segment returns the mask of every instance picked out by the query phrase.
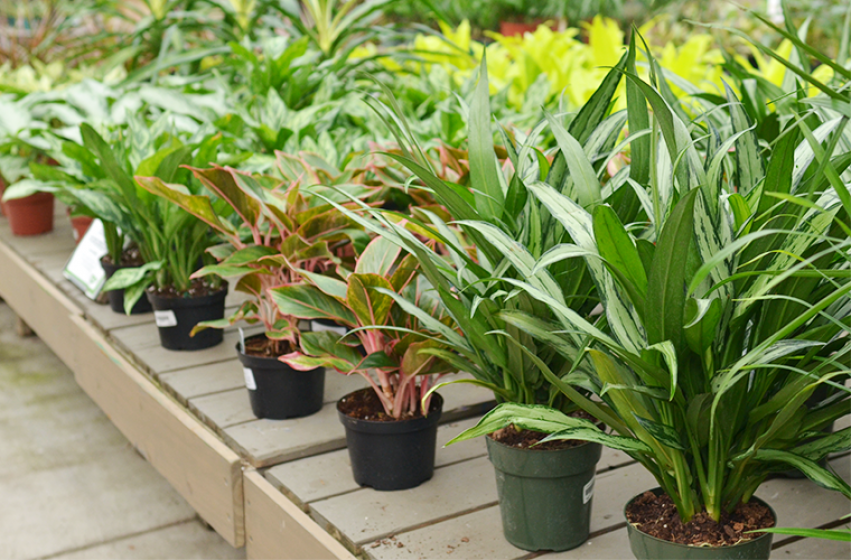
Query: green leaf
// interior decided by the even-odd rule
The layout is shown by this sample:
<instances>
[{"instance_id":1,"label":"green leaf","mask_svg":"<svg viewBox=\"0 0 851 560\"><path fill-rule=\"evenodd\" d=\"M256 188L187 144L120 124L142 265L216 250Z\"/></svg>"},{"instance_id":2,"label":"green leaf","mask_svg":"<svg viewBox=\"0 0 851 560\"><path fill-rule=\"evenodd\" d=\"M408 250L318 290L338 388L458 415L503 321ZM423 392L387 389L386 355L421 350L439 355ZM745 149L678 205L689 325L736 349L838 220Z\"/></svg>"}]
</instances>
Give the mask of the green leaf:
<instances>
[{"instance_id":1,"label":"green leaf","mask_svg":"<svg viewBox=\"0 0 851 560\"><path fill-rule=\"evenodd\" d=\"M150 273L161 269L164 265L163 261L156 261L151 263L147 263L140 267L128 268L122 268L116 271L111 278L104 283L103 291L109 291L128 288L137 283L144 278Z\"/></svg>"},{"instance_id":2,"label":"green leaf","mask_svg":"<svg viewBox=\"0 0 851 560\"><path fill-rule=\"evenodd\" d=\"M303 284L298 284L280 287L270 290L273 299L282 314L307 319L326 319L342 325L353 327L357 325L357 318L354 313L344 306L334 298L322 292L316 287Z\"/></svg>"},{"instance_id":3,"label":"green leaf","mask_svg":"<svg viewBox=\"0 0 851 560\"><path fill-rule=\"evenodd\" d=\"M233 228L221 221L212 206L209 197L189 194L184 188L177 185L169 185L156 177L142 177L138 176L134 179L144 189L177 205L221 232L231 232Z\"/></svg>"},{"instance_id":4,"label":"green leaf","mask_svg":"<svg viewBox=\"0 0 851 560\"><path fill-rule=\"evenodd\" d=\"M635 418L648 433L661 444L667 447L679 450L685 450L686 448L682 441L681 434L671 427L640 416L634 413Z\"/></svg>"},{"instance_id":5,"label":"green leaf","mask_svg":"<svg viewBox=\"0 0 851 560\"><path fill-rule=\"evenodd\" d=\"M401 251L401 248L384 237L379 236L372 240L358 258L355 269L355 273L369 273L378 275L383 277L387 276L395 263Z\"/></svg>"},{"instance_id":6,"label":"green leaf","mask_svg":"<svg viewBox=\"0 0 851 560\"><path fill-rule=\"evenodd\" d=\"M554 440L578 440L592 442L601 444L612 449L623 451L633 456L637 453L650 453L651 449L645 444L637 439L624 436L619 436L607 434L596 428L578 427L576 428L568 428L552 434L541 441L541 443Z\"/></svg>"},{"instance_id":7,"label":"green leaf","mask_svg":"<svg viewBox=\"0 0 851 560\"><path fill-rule=\"evenodd\" d=\"M466 430L448 442L447 445L492 433L500 429L513 425L518 428L550 434L570 428L587 428L599 431L593 423L588 420L570 417L559 411L543 405L533 405L514 403L502 403L489 412L472 428Z\"/></svg>"},{"instance_id":8,"label":"green leaf","mask_svg":"<svg viewBox=\"0 0 851 560\"><path fill-rule=\"evenodd\" d=\"M594 233L599 253L605 260L610 269L614 269L619 272L618 276L626 278L638 290L636 294L630 294L636 305L641 304L642 309L647 290L647 278L638 251L612 208L604 204L594 209L593 217ZM639 301L635 301L635 296L639 297Z\"/></svg>"},{"instance_id":9,"label":"green leaf","mask_svg":"<svg viewBox=\"0 0 851 560\"><path fill-rule=\"evenodd\" d=\"M491 115L489 105L489 91L486 56L483 56L480 68L480 75L470 110L469 133L469 158L471 186L474 192L478 212L488 221L498 220L502 215L505 194L502 188L502 183L498 175L496 156L493 147L493 133L491 127Z\"/></svg>"},{"instance_id":10,"label":"green leaf","mask_svg":"<svg viewBox=\"0 0 851 560\"><path fill-rule=\"evenodd\" d=\"M566 161L574 187L575 199L582 206L587 209L600 202L601 192L599 181L590 161L578 141L549 113L545 113L560 150Z\"/></svg>"},{"instance_id":11,"label":"green leaf","mask_svg":"<svg viewBox=\"0 0 851 560\"><path fill-rule=\"evenodd\" d=\"M669 340L678 351L683 347L683 326L685 302L685 294L688 252L693 239L693 217L695 198L699 191L695 188L687 193L673 209L661 232L654 254L649 275L645 311L645 328L649 345Z\"/></svg>"},{"instance_id":12,"label":"green leaf","mask_svg":"<svg viewBox=\"0 0 851 560\"><path fill-rule=\"evenodd\" d=\"M387 295L377 289L380 288L387 291L391 291L392 287L387 279L376 274L369 274L355 273L350 275L348 279L347 298L348 305L357 316L361 324L367 326L374 325L381 326L386 323L388 315L393 304L393 300Z\"/></svg>"},{"instance_id":13,"label":"green leaf","mask_svg":"<svg viewBox=\"0 0 851 560\"><path fill-rule=\"evenodd\" d=\"M767 462L781 462L789 465L799 470L812 481L818 485L827 489L841 492L846 498L851 499L851 486L844 480L832 472L820 466L815 462L790 452L773 449L759 449L754 456L755 460Z\"/></svg>"}]
</instances>

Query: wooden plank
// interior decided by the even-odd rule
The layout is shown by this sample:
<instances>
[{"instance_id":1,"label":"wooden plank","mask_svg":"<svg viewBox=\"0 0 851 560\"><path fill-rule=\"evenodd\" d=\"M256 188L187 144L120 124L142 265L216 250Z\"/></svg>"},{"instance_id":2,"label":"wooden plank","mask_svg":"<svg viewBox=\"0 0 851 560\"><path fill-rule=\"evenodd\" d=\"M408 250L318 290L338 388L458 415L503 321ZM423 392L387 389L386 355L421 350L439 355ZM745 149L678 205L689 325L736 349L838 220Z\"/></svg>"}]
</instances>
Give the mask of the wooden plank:
<instances>
[{"instance_id":1,"label":"wooden plank","mask_svg":"<svg viewBox=\"0 0 851 560\"><path fill-rule=\"evenodd\" d=\"M223 434L226 441L243 455L256 469L338 449L345 447L345 432L338 419L335 403L327 403L319 412L309 417L276 421L263 419L240 424L224 429ZM491 393L469 384L459 384L447 393L441 424L481 414L492 407Z\"/></svg>"},{"instance_id":2,"label":"wooden plank","mask_svg":"<svg viewBox=\"0 0 851 560\"><path fill-rule=\"evenodd\" d=\"M342 449L336 451L278 465L264 472L264 476L298 505L361 489L352 476L348 450ZM435 463L436 468L455 463L472 458L487 455L483 438L465 441L445 448L445 443L466 428L474 426L478 417L439 426L438 430Z\"/></svg>"},{"instance_id":3,"label":"wooden plank","mask_svg":"<svg viewBox=\"0 0 851 560\"><path fill-rule=\"evenodd\" d=\"M778 478L767 481L756 490L756 496L767 502L776 512L779 526L810 527L818 527L836 520L849 513L849 500L839 493L822 488L806 479L786 479ZM831 467L847 481L851 482L851 454L830 461ZM776 534L775 541L779 543L790 538Z\"/></svg>"},{"instance_id":4,"label":"wooden plank","mask_svg":"<svg viewBox=\"0 0 851 560\"><path fill-rule=\"evenodd\" d=\"M100 332L81 317L72 317L78 334L75 346L77 355L73 370L78 383L143 455L226 541L237 548L244 543L243 492L241 464L238 456L202 425L199 421L164 394L107 342Z\"/></svg>"},{"instance_id":5,"label":"wooden plank","mask_svg":"<svg viewBox=\"0 0 851 560\"><path fill-rule=\"evenodd\" d=\"M62 293L19 255L4 243L0 241L0 295L22 320L28 324L62 361L71 367L74 356L74 347L68 334L73 328L69 318L73 315L81 315L81 310L73 301Z\"/></svg>"},{"instance_id":6,"label":"wooden plank","mask_svg":"<svg viewBox=\"0 0 851 560\"><path fill-rule=\"evenodd\" d=\"M162 374L158 377L160 382L164 386L183 404L187 404L190 399L204 395L227 391L244 387L244 377L241 365L236 358L229 360Z\"/></svg>"},{"instance_id":7,"label":"wooden plank","mask_svg":"<svg viewBox=\"0 0 851 560\"><path fill-rule=\"evenodd\" d=\"M255 470L249 469L244 474L245 496L246 550L248 559L315 560L356 560L353 555L278 491Z\"/></svg>"},{"instance_id":8,"label":"wooden plank","mask_svg":"<svg viewBox=\"0 0 851 560\"><path fill-rule=\"evenodd\" d=\"M250 405L248 393L244 386L244 378L242 372L242 367L237 360L236 364L230 363L232 368L237 372L241 379L240 387L230 390L196 397L189 400L189 408L198 413L201 418L215 429L220 430L242 423L256 420ZM366 381L359 376L349 376L339 375L332 372L326 375L323 402L328 403L335 403L344 395L366 386ZM212 364L213 368L219 364Z\"/></svg>"},{"instance_id":9,"label":"wooden plank","mask_svg":"<svg viewBox=\"0 0 851 560\"><path fill-rule=\"evenodd\" d=\"M806 538L795 542L777 549L771 555L777 559L803 559L807 560L818 559L846 559L851 558L851 542L845 542L822 539Z\"/></svg>"},{"instance_id":10,"label":"wooden plank","mask_svg":"<svg viewBox=\"0 0 851 560\"><path fill-rule=\"evenodd\" d=\"M17 252L28 259L37 256L55 253L63 253L69 256L75 245L71 225L66 219L64 223L56 222L53 232L32 236L13 236L7 220L0 221L0 238Z\"/></svg>"},{"instance_id":11,"label":"wooden plank","mask_svg":"<svg viewBox=\"0 0 851 560\"><path fill-rule=\"evenodd\" d=\"M237 354L235 348L239 338L238 332L231 330L225 331L223 343L213 347L198 351L175 351L166 349L161 346L158 333L155 324L146 324L114 329L109 334L123 350L131 355L137 356L140 366L153 376L172 371L230 360ZM246 332L247 336L257 331L257 326Z\"/></svg>"},{"instance_id":12,"label":"wooden plank","mask_svg":"<svg viewBox=\"0 0 851 560\"><path fill-rule=\"evenodd\" d=\"M323 502L311 503L311 509L315 516L339 530L341 535L362 545L366 552L376 557L386 557L386 547L371 548L376 541L380 544L389 535L395 535L415 557L430 557L431 550L444 552L457 545L462 536L479 544L504 539L496 498L496 486L493 469L486 460L475 459L458 464L453 475L464 479L466 483L462 490L456 491L449 482L439 482L437 475L440 471L449 473L454 467L439 468L434 479L415 489L391 493L380 493L367 489ZM601 534L622 527L624 522L622 509L626 501L640 489L654 487L655 481L645 468L638 463L599 474L596 481L591 520L591 532ZM487 546L497 546L496 557L516 558L525 554L507 543L503 546L492 543ZM451 527L464 527L463 536ZM469 503L470 498L483 497L477 502ZM425 519L419 518L422 511L426 512ZM417 503L417 508L411 508L410 503Z\"/></svg>"}]
</instances>

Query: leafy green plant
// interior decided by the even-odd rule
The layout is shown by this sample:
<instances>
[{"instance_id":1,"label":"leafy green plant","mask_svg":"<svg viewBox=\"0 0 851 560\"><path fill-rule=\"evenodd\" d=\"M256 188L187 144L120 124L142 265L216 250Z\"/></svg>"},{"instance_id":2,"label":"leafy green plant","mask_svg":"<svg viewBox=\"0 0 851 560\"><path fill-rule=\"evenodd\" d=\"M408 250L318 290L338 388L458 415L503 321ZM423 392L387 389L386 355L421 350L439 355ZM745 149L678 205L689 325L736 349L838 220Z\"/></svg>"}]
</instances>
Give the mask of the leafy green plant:
<instances>
[{"instance_id":1,"label":"leafy green plant","mask_svg":"<svg viewBox=\"0 0 851 560\"><path fill-rule=\"evenodd\" d=\"M210 253L219 261L197 271L192 277L215 277L235 281L234 289L250 296L233 315L223 320L201 323L196 328L223 328L243 319L250 323L262 322L272 346L272 354L278 356L298 347L299 333L297 317L280 312L272 297L271 289L298 282L303 272L334 274L338 267L346 267L346 257L340 256L342 247L350 242L361 248L365 245L365 236L348 218L312 196L300 181L288 182L269 176L243 173L231 168L214 167L209 169L192 168L192 172L210 194L191 193L177 185L171 185L155 177L137 179L143 187L166 202L178 206L213 228L225 242L210 249ZM346 191L356 199L368 196L372 191L363 185L349 184Z\"/></svg>"},{"instance_id":2,"label":"leafy green plant","mask_svg":"<svg viewBox=\"0 0 851 560\"><path fill-rule=\"evenodd\" d=\"M849 117L829 111L793 117L768 149L760 149L754 127L738 99L728 90L729 138L713 143L705 169L682 121L654 87L627 73L636 105L627 106L631 124L646 118L645 100L652 106L651 139L659 131L664 141L649 159L655 163L666 150L679 166L671 168L671 188L651 165L648 176L655 224L646 229L622 219L606 204L583 210L572 198L543 185L529 190L573 236L578 250L558 254L558 259L583 258L589 267L605 268L606 275L594 277L606 309L606 322L593 324L567 307L565 298L551 287L526 280L514 284L551 310L558 321L547 321L528 313L511 317L508 322L568 356L587 351L593 366L599 404L574 398L575 390L558 380L556 371L546 373L574 402L610 426L615 434L606 434L592 424L542 407L503 404L458 439L465 439L509 425L551 433L551 438L596 441L626 452L644 465L672 499L684 523L704 508L713 519L749 500L766 477L791 465L821 485L851 496L851 486L817 462L830 453L851 448L851 428L828 434L823 428L847 414L851 392L843 383L849 376L851 289L848 272L851 196L840 174L847 166L847 153L837 152ZM735 161L725 181L720 169L727 157ZM827 396L813 404L806 401L821 387ZM663 197L673 202L669 214L658 204ZM802 71L801 78L812 83L812 76ZM634 159L629 174L642 162ZM809 127L816 120L818 135ZM589 177L586 189L597 180Z\"/></svg>"},{"instance_id":3,"label":"leafy green plant","mask_svg":"<svg viewBox=\"0 0 851 560\"><path fill-rule=\"evenodd\" d=\"M273 289L272 295L281 313L305 319L323 319L353 329L350 333L341 335L331 331L302 333L299 350L283 356L281 360L297 370L311 370L317 367L331 367L344 374L358 373L370 383L389 417L399 419L406 415L415 415L421 403L424 415L429 409L430 391L439 377L450 370L450 365L435 356L422 353L423 348L442 349L442 345L421 329L418 317L395 305L392 294L406 299L434 321L444 322L444 311L439 301L429 296L430 288L424 278L418 275L416 260L410 255L402 257L401 248L379 236L372 241L358 258L354 271L342 281L304 271L299 271L308 284L296 284Z\"/></svg>"}]
</instances>

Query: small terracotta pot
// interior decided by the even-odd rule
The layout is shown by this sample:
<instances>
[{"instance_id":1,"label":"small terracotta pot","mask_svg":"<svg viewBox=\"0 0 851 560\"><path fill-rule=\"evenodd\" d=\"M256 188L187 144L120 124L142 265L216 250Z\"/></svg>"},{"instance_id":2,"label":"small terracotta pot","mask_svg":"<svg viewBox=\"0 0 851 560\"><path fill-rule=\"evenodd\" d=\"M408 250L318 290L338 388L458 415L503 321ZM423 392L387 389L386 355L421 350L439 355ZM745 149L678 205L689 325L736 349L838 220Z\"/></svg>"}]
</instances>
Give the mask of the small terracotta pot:
<instances>
[{"instance_id":1,"label":"small terracotta pot","mask_svg":"<svg viewBox=\"0 0 851 560\"><path fill-rule=\"evenodd\" d=\"M79 244L80 241L86 233L94 220L92 217L86 216L75 216L71 215L71 211L68 207L67 212L71 223L76 244Z\"/></svg>"},{"instance_id":2,"label":"small terracotta pot","mask_svg":"<svg viewBox=\"0 0 851 560\"><path fill-rule=\"evenodd\" d=\"M5 181L0 176L0 216L5 216L6 214L5 208L6 204L5 202L2 202L2 197L4 193L6 185Z\"/></svg>"},{"instance_id":3,"label":"small terracotta pot","mask_svg":"<svg viewBox=\"0 0 851 560\"><path fill-rule=\"evenodd\" d=\"M53 230L54 196L50 193L36 193L29 196L18 199L9 200L5 202L5 210L13 234L19 236L39 235Z\"/></svg>"}]
</instances>

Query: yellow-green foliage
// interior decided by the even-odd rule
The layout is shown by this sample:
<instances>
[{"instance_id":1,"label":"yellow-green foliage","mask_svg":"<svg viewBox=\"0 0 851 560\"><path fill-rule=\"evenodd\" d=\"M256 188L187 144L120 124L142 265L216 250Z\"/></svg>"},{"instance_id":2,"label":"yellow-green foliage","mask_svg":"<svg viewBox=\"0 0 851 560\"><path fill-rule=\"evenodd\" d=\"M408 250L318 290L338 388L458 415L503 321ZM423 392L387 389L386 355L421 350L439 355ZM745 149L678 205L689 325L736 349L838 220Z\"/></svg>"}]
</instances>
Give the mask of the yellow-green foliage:
<instances>
[{"instance_id":1,"label":"yellow-green foliage","mask_svg":"<svg viewBox=\"0 0 851 560\"><path fill-rule=\"evenodd\" d=\"M80 68L68 68L63 61L56 61L46 64L37 59L32 59L30 63L13 69L8 61L0 66L0 92L7 91L21 93L48 92L81 81L86 78L98 79L108 83L118 82L127 76L123 67L118 66L107 72L103 69L96 66L87 66Z\"/></svg>"},{"instance_id":2,"label":"yellow-green foliage","mask_svg":"<svg viewBox=\"0 0 851 560\"><path fill-rule=\"evenodd\" d=\"M535 81L544 80L549 84L549 100L562 98L568 109L580 107L588 100L610 68L616 64L625 51L623 31L614 20L596 16L591 23L582 23L582 29L570 28L558 32L543 24L536 31L515 37L486 32L493 42L486 46L472 39L470 24L465 20L456 29L440 22L442 37L434 35L418 35L412 46L428 69L438 64L460 85L476 71L483 54L487 51L487 66L492 94L507 89L509 105L519 111L528 101L527 94ZM659 66L707 92L724 95L722 62L724 58L713 36L706 33L693 33L681 44L677 45L670 41L661 46L653 43L656 28L663 32L670 23L664 19L653 19L638 30L646 39ZM777 61L767 60L754 49L756 69L742 56L736 55L737 61L754 74L762 76L778 86L784 81L785 67ZM373 44L356 49L351 56L360 57L376 54ZM785 40L776 51L787 59L792 53L792 45ZM639 74L647 80L646 59L639 50ZM832 77L829 68L821 67L815 71L815 76L822 80ZM386 57L383 62L389 69L400 70L402 66ZM622 90L618 96L618 108L625 108L625 96ZM683 92L674 83L670 83L672 91L678 96ZM417 63L407 62L408 69L417 70Z\"/></svg>"}]
</instances>

